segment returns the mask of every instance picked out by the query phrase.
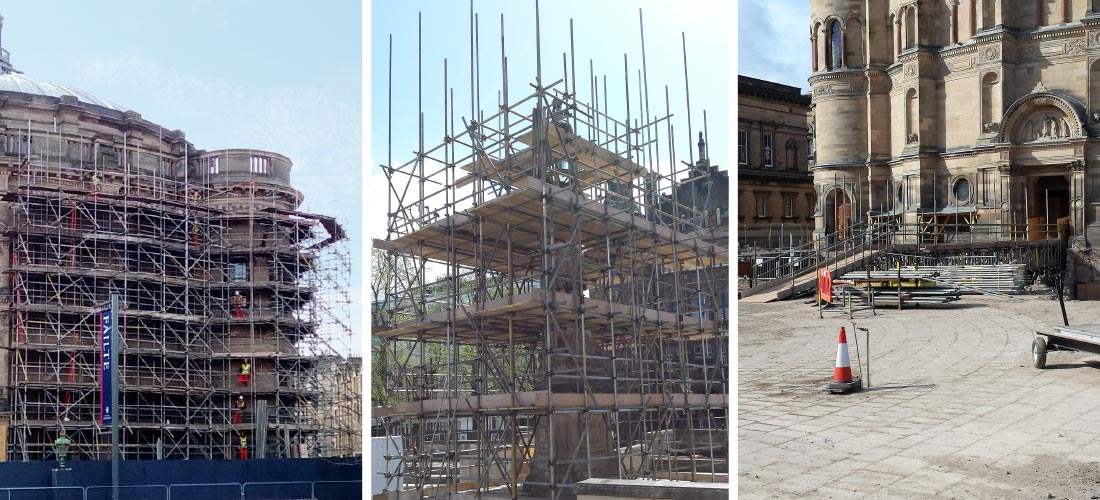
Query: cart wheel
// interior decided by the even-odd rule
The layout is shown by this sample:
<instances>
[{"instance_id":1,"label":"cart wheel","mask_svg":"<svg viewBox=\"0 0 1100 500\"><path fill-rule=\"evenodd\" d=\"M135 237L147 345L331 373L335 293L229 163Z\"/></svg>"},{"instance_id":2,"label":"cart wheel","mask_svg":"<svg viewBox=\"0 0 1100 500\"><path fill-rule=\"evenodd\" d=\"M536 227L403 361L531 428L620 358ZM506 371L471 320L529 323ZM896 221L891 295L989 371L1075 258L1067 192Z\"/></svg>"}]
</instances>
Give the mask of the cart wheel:
<instances>
[{"instance_id":1,"label":"cart wheel","mask_svg":"<svg viewBox=\"0 0 1100 500\"><path fill-rule=\"evenodd\" d=\"M1039 369L1044 368L1046 364L1047 350L1047 342L1041 337L1036 337L1033 342L1032 353L1034 366Z\"/></svg>"}]
</instances>

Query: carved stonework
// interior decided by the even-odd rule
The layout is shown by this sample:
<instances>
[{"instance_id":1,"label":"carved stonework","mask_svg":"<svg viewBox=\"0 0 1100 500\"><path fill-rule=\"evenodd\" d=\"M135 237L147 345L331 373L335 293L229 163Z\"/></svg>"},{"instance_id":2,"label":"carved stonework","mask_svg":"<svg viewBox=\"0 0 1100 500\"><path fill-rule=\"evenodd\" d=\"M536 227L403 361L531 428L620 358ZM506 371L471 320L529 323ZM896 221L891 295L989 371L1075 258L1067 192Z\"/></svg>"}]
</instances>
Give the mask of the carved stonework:
<instances>
[{"instance_id":1,"label":"carved stonework","mask_svg":"<svg viewBox=\"0 0 1100 500\"><path fill-rule=\"evenodd\" d=\"M814 97L834 95L842 95L865 94L867 87L865 80L850 82L841 82L821 84L814 87L813 92Z\"/></svg>"},{"instance_id":2,"label":"carved stonework","mask_svg":"<svg viewBox=\"0 0 1100 500\"><path fill-rule=\"evenodd\" d=\"M1000 56L1000 51L999 47L993 46L981 49L980 54L982 61L994 61L999 60Z\"/></svg>"},{"instance_id":3,"label":"carved stonework","mask_svg":"<svg viewBox=\"0 0 1100 500\"><path fill-rule=\"evenodd\" d=\"M1027 121L1023 125L1018 133L1017 142L1021 143L1042 142L1046 141L1068 139L1071 135L1071 130L1068 122L1061 113L1049 112L1033 116Z\"/></svg>"},{"instance_id":4,"label":"carved stonework","mask_svg":"<svg viewBox=\"0 0 1100 500\"><path fill-rule=\"evenodd\" d=\"M941 61L937 68L941 76L945 77L957 72L963 72L975 68L977 63L977 56L971 55L969 56L957 56Z\"/></svg>"},{"instance_id":5,"label":"carved stonework","mask_svg":"<svg viewBox=\"0 0 1100 500\"><path fill-rule=\"evenodd\" d=\"M1085 168L1084 162L1080 160L1075 161L1071 162L1067 165L1067 170L1071 172L1084 172Z\"/></svg>"},{"instance_id":6,"label":"carved stonework","mask_svg":"<svg viewBox=\"0 0 1100 500\"><path fill-rule=\"evenodd\" d=\"M1083 122L1087 119L1079 115L1079 111L1063 97L1050 93L1040 82L1032 93L1020 99L1007 110L1002 118L1001 133L998 138L998 142L1013 142L1017 143L1059 140L1076 137L1081 137L1084 132Z\"/></svg>"},{"instance_id":7,"label":"carved stonework","mask_svg":"<svg viewBox=\"0 0 1100 500\"><path fill-rule=\"evenodd\" d=\"M914 77L917 73L916 63L905 65L904 72L905 77Z\"/></svg>"},{"instance_id":8,"label":"carved stonework","mask_svg":"<svg viewBox=\"0 0 1100 500\"><path fill-rule=\"evenodd\" d=\"M1100 46L1100 31L1095 32L1090 32L1087 37L1088 41L1088 46L1092 47L1093 46Z\"/></svg>"},{"instance_id":9,"label":"carved stonework","mask_svg":"<svg viewBox=\"0 0 1100 500\"><path fill-rule=\"evenodd\" d=\"M990 133L997 132L1000 124L996 122L989 123L984 123L982 129L984 133Z\"/></svg>"},{"instance_id":10,"label":"carved stonework","mask_svg":"<svg viewBox=\"0 0 1100 500\"><path fill-rule=\"evenodd\" d=\"M1079 38L1070 41L1067 45L1067 54L1078 54L1083 52L1085 48L1085 41L1083 38Z\"/></svg>"},{"instance_id":11,"label":"carved stonework","mask_svg":"<svg viewBox=\"0 0 1100 500\"><path fill-rule=\"evenodd\" d=\"M997 166L998 172L1003 175L1010 175L1012 172L1012 168L1011 164L1003 164ZM1002 152L1002 159L1007 159L1008 152Z\"/></svg>"}]
</instances>

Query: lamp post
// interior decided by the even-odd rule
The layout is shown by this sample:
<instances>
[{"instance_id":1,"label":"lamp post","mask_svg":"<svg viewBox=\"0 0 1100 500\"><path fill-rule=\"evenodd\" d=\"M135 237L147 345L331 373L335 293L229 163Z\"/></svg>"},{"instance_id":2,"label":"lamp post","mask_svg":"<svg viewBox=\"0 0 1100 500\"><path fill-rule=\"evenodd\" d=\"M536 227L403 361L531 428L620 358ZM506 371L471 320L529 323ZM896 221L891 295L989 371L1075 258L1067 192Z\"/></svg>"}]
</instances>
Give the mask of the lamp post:
<instances>
[{"instance_id":1,"label":"lamp post","mask_svg":"<svg viewBox=\"0 0 1100 500\"><path fill-rule=\"evenodd\" d=\"M65 461L70 444L70 440L63 431L55 441L54 444L55 451L58 458L58 465L59 469L65 469Z\"/></svg>"}]
</instances>

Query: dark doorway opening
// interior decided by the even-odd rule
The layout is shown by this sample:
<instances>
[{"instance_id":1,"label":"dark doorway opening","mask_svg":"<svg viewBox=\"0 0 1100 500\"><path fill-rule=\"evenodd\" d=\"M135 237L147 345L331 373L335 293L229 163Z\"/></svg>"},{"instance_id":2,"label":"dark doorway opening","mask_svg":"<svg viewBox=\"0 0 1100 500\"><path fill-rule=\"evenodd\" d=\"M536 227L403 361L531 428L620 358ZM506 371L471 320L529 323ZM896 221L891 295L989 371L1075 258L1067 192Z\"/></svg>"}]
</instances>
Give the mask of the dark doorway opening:
<instances>
[{"instance_id":1,"label":"dark doorway opening","mask_svg":"<svg viewBox=\"0 0 1100 500\"><path fill-rule=\"evenodd\" d=\"M1069 179L1064 175L1035 177L1032 182L1029 199L1029 227L1037 223L1043 226L1042 231L1047 239L1057 237L1057 220L1071 216L1070 205L1071 200Z\"/></svg>"},{"instance_id":2,"label":"dark doorway opening","mask_svg":"<svg viewBox=\"0 0 1100 500\"><path fill-rule=\"evenodd\" d=\"M852 204L850 199L845 192L839 189L834 189L827 197L825 201L825 214L826 234L834 241L845 238L849 235L850 229L852 222Z\"/></svg>"}]
</instances>

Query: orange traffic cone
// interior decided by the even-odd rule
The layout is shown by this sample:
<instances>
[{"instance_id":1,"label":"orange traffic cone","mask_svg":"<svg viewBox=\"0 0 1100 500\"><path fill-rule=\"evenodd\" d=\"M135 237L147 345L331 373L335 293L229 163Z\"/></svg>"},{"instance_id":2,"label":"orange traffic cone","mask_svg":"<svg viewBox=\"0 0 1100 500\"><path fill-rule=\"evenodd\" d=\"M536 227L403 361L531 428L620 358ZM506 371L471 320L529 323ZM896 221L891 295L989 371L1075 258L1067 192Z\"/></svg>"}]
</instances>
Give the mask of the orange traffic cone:
<instances>
[{"instance_id":1,"label":"orange traffic cone","mask_svg":"<svg viewBox=\"0 0 1100 500\"><path fill-rule=\"evenodd\" d=\"M828 385L827 390L836 393L844 393L860 389L862 388L861 379L857 378L853 379L850 363L845 329L841 326L838 341L838 348L834 373L834 381Z\"/></svg>"}]
</instances>

